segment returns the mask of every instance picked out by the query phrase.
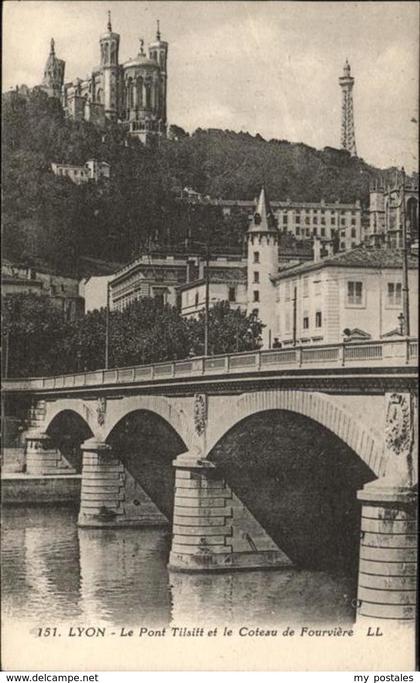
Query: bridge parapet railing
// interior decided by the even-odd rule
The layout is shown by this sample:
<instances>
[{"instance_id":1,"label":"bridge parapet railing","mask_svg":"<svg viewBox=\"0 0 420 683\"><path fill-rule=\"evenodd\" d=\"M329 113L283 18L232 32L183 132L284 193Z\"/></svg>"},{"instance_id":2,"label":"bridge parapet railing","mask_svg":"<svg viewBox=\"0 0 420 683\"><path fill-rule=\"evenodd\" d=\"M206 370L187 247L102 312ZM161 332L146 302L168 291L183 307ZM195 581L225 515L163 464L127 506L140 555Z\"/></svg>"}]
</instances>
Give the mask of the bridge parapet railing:
<instances>
[{"instance_id":1,"label":"bridge parapet railing","mask_svg":"<svg viewBox=\"0 0 420 683\"><path fill-rule=\"evenodd\" d=\"M122 368L117 370L117 382L130 382L134 381L135 369L134 367L131 367L127 368Z\"/></svg>"},{"instance_id":2,"label":"bridge parapet railing","mask_svg":"<svg viewBox=\"0 0 420 683\"><path fill-rule=\"evenodd\" d=\"M354 367L357 362L364 366L383 364L396 365L416 363L418 352L418 341L415 337L374 341L321 345L306 347L301 346L288 348L245 352L205 357L196 357L153 364L100 370L48 377L22 378L4 379L4 390L15 391L30 391L58 389L137 383L163 379L247 372L255 373L259 371L280 369L284 367L299 368L307 365L313 368L318 363L320 367Z\"/></svg>"},{"instance_id":3,"label":"bridge parapet railing","mask_svg":"<svg viewBox=\"0 0 420 683\"><path fill-rule=\"evenodd\" d=\"M193 372L193 364L192 360L188 360L190 361L181 361L175 362L174 367L175 365L175 376L191 376Z\"/></svg>"},{"instance_id":4,"label":"bridge parapet railing","mask_svg":"<svg viewBox=\"0 0 420 683\"><path fill-rule=\"evenodd\" d=\"M228 369L228 356L215 356L217 357L204 358L204 372L206 373L219 372L224 370L227 371Z\"/></svg>"},{"instance_id":5,"label":"bridge parapet railing","mask_svg":"<svg viewBox=\"0 0 420 683\"><path fill-rule=\"evenodd\" d=\"M383 347L381 343L375 344L348 344L344 346L344 364L348 361L359 361L380 360L383 356Z\"/></svg>"},{"instance_id":6,"label":"bridge parapet railing","mask_svg":"<svg viewBox=\"0 0 420 683\"><path fill-rule=\"evenodd\" d=\"M271 351L261 352L261 366L263 367L273 365L295 364L297 359L297 352L295 348L291 349L287 349L275 351Z\"/></svg>"},{"instance_id":7,"label":"bridge parapet railing","mask_svg":"<svg viewBox=\"0 0 420 683\"><path fill-rule=\"evenodd\" d=\"M233 355L228 356L227 361L227 367L228 371L239 369L254 369L258 368L259 362L259 352L252 352L252 353L237 355L239 356Z\"/></svg>"},{"instance_id":8,"label":"bridge parapet railing","mask_svg":"<svg viewBox=\"0 0 420 683\"><path fill-rule=\"evenodd\" d=\"M418 356L418 342L416 339L415 341L409 340L408 345L408 358L411 359L416 359Z\"/></svg>"},{"instance_id":9,"label":"bridge parapet railing","mask_svg":"<svg viewBox=\"0 0 420 683\"><path fill-rule=\"evenodd\" d=\"M329 346L331 347L309 348L301 348L300 352L301 362L303 364L307 363L322 362L320 363L329 362L334 362L339 359L339 355L340 347L336 346Z\"/></svg>"},{"instance_id":10,"label":"bridge parapet railing","mask_svg":"<svg viewBox=\"0 0 420 683\"><path fill-rule=\"evenodd\" d=\"M86 382L85 380L86 385L92 385L103 384L103 371L97 371L93 372L89 372L85 374L85 376Z\"/></svg>"},{"instance_id":11,"label":"bridge parapet railing","mask_svg":"<svg viewBox=\"0 0 420 683\"><path fill-rule=\"evenodd\" d=\"M152 379L153 375L153 366L148 365L146 366L136 366L134 370L134 379L135 381L139 380L140 381L145 380Z\"/></svg>"},{"instance_id":12,"label":"bridge parapet railing","mask_svg":"<svg viewBox=\"0 0 420 683\"><path fill-rule=\"evenodd\" d=\"M174 364L172 361L171 363L159 364L155 365L154 368L154 376L157 377L166 377L173 376L174 374Z\"/></svg>"}]
</instances>

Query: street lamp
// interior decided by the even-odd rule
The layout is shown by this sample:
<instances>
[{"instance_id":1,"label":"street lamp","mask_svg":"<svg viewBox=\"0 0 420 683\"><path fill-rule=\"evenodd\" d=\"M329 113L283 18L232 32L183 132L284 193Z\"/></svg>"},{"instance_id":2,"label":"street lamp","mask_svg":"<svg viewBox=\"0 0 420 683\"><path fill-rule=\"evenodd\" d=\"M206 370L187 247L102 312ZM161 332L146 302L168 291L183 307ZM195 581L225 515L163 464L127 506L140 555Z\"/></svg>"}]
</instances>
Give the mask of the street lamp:
<instances>
[{"instance_id":1,"label":"street lamp","mask_svg":"<svg viewBox=\"0 0 420 683\"><path fill-rule=\"evenodd\" d=\"M407 240L406 221L405 198L405 170L402 166L401 204L402 243L402 298L404 322L403 330L405 336L410 336L409 304L408 266Z\"/></svg>"},{"instance_id":2,"label":"street lamp","mask_svg":"<svg viewBox=\"0 0 420 683\"><path fill-rule=\"evenodd\" d=\"M110 330L110 291L109 280L107 280L106 312L105 317L105 369L109 369L109 352Z\"/></svg>"},{"instance_id":3,"label":"street lamp","mask_svg":"<svg viewBox=\"0 0 420 683\"><path fill-rule=\"evenodd\" d=\"M402 312L404 319L402 321L402 333L405 337L410 335L409 298L408 271L408 258L407 241L406 218L405 195L405 170L403 166L400 175L397 170L396 181L396 188L391 192L398 194L397 203L391 206L390 201L387 201L385 217L386 229L389 230L390 226L390 217L389 213L391 208L395 210L400 209L401 242L402 258ZM401 182L398 181L401 177Z\"/></svg>"},{"instance_id":4,"label":"street lamp","mask_svg":"<svg viewBox=\"0 0 420 683\"><path fill-rule=\"evenodd\" d=\"M404 327L405 317L403 313L401 312L398 316L400 331L400 333L403 337L404 333Z\"/></svg>"}]
</instances>

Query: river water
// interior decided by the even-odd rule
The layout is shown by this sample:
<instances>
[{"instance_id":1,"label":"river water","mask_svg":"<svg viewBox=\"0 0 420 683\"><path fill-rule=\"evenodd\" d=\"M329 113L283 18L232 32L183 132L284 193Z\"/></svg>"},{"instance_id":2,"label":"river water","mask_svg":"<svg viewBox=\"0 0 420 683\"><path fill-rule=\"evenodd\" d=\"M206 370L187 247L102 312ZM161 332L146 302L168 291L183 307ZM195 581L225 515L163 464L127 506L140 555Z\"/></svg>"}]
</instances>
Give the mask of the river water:
<instances>
[{"instance_id":1,"label":"river water","mask_svg":"<svg viewBox=\"0 0 420 683\"><path fill-rule=\"evenodd\" d=\"M169 572L166 566L170 547L170 533L164 530L150 529L91 530L77 528L77 511L64 507L18 507L3 509L2 570L2 596L3 626L21 619L35 625L78 624L105 624L119 626L186 624L232 624L251 623L255 625L286 624L334 625L347 626L353 622L356 591L356 577L331 572L290 569L193 575Z\"/></svg>"}]
</instances>

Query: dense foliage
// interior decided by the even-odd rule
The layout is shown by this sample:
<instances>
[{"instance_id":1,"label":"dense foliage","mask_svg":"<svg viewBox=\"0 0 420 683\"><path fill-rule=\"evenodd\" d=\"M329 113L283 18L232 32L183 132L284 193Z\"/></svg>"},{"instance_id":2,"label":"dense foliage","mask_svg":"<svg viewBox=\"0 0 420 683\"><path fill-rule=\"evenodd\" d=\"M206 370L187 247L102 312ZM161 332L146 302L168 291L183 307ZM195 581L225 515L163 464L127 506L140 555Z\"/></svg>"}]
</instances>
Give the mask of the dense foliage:
<instances>
[{"instance_id":1,"label":"dense foliage","mask_svg":"<svg viewBox=\"0 0 420 683\"><path fill-rule=\"evenodd\" d=\"M7 351L3 354L3 360L8 366L7 371L9 376L32 376L68 373L83 370L93 370L104 367L106 316L105 309L92 311L77 321L66 323L49 298L32 294L20 294L6 299L3 309L3 334ZM197 320L187 320L181 317L177 310L154 299L144 298L127 307L123 312L113 311L109 317L109 367L117 367L184 358L202 354L204 349L204 315ZM214 354L254 349L260 346L262 324L253 317L230 309L228 302L222 302L211 309L209 317L209 353Z\"/></svg>"},{"instance_id":2,"label":"dense foliage","mask_svg":"<svg viewBox=\"0 0 420 683\"><path fill-rule=\"evenodd\" d=\"M218 130L196 130L191 136L177 126L172 126L167 140L162 140L157 148L146 148L138 140L126 139L120 126L109 123L103 132L88 122L75 122L65 118L60 103L36 89L26 97L14 93L3 97L3 171L4 215L3 254L13 260L29 262L41 258L61 274L79 275L82 255L125 263L150 244L180 249L187 239L213 242L221 247L241 245L247 222L246 216L235 214L225 218L219 207L189 205L179 200L180 190L187 185L210 197L253 199L264 182L272 198L308 201L331 200L353 201L359 197L367 203L369 180L378 172L359 159L350 157L348 153L330 148L318 151L306 145L276 140L265 141L261 136ZM81 164L91 157L111 163L112 180L77 186L70 179L54 176L50 166L52 161Z\"/></svg>"}]
</instances>

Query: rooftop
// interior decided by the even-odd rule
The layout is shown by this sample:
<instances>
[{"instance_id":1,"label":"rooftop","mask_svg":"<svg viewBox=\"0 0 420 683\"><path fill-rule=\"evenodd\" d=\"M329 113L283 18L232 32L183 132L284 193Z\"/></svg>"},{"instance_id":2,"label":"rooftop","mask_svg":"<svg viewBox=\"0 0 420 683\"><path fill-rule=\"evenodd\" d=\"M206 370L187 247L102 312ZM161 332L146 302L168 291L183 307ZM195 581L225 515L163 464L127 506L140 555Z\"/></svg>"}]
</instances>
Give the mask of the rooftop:
<instances>
[{"instance_id":1,"label":"rooftop","mask_svg":"<svg viewBox=\"0 0 420 683\"><path fill-rule=\"evenodd\" d=\"M209 282L215 284L228 284L233 283L242 284L246 284L246 268L226 268L216 269L212 268L209 272ZM201 279L194 280L188 283L181 285L178 289L182 291L202 285L206 282L205 278L199 278Z\"/></svg>"},{"instance_id":2,"label":"rooftop","mask_svg":"<svg viewBox=\"0 0 420 683\"><path fill-rule=\"evenodd\" d=\"M369 248L362 245L354 249L324 258L316 262L312 261L290 268L286 268L279 273L279 275L272 279L276 281L293 275L320 269L326 267L363 268L375 268L379 269L392 268L402 268L402 250L395 248ZM408 258L408 268L413 269L418 269L418 257L410 254Z\"/></svg>"}]
</instances>

